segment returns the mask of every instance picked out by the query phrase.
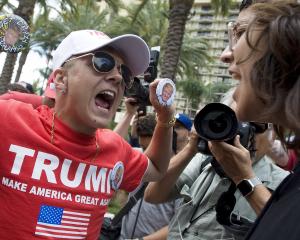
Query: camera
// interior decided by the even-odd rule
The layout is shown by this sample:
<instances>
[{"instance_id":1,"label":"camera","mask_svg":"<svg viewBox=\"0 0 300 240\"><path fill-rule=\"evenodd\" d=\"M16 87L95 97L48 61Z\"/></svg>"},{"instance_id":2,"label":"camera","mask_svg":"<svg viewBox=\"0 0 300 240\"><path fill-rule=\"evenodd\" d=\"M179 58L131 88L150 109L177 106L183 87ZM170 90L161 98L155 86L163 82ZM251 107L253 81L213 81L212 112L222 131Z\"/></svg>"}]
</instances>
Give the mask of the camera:
<instances>
[{"instance_id":1,"label":"camera","mask_svg":"<svg viewBox=\"0 0 300 240\"><path fill-rule=\"evenodd\" d=\"M154 81L157 77L157 68L159 56L159 51L157 50L152 49L150 52L150 62L148 67L144 74L141 76L135 77L131 88L129 89L125 89L125 93L123 94L127 97L130 97L135 98L140 109L145 109L146 107L151 105L149 98L149 84Z\"/></svg>"},{"instance_id":2,"label":"camera","mask_svg":"<svg viewBox=\"0 0 300 240\"><path fill-rule=\"evenodd\" d=\"M229 107L223 104L219 103L210 103L205 106L202 110L197 113L195 117L194 122L195 129L200 137L198 144L198 148L199 152L208 155L212 155L208 147L208 141L224 141L232 145L235 135L240 135L240 140L241 144L251 152L255 152L254 143L254 138L256 130L256 126L251 123L247 122L239 122L236 117L235 112Z\"/></svg>"}]
</instances>

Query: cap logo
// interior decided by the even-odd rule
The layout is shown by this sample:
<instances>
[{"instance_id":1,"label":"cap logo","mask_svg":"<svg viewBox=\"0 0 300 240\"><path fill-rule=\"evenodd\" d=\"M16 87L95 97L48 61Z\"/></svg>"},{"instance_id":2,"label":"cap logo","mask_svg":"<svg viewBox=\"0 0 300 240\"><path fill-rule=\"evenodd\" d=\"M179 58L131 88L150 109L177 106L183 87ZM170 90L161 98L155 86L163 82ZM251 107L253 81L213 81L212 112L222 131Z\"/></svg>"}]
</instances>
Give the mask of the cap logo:
<instances>
[{"instance_id":1,"label":"cap logo","mask_svg":"<svg viewBox=\"0 0 300 240\"><path fill-rule=\"evenodd\" d=\"M97 36L103 38L104 37L110 39L105 33L98 31L89 31L90 35L95 36Z\"/></svg>"}]
</instances>

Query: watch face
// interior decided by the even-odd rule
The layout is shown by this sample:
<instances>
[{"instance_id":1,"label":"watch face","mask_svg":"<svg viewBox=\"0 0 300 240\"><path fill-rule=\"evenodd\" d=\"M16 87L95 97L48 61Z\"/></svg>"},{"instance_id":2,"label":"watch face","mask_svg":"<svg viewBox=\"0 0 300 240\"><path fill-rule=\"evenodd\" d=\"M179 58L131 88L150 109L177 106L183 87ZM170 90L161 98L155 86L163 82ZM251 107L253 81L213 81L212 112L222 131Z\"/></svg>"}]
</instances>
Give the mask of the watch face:
<instances>
[{"instance_id":1,"label":"watch face","mask_svg":"<svg viewBox=\"0 0 300 240\"><path fill-rule=\"evenodd\" d=\"M251 180L242 180L237 186L237 187L244 197L245 196L246 196L252 192L254 188L253 184L249 181Z\"/></svg>"}]
</instances>

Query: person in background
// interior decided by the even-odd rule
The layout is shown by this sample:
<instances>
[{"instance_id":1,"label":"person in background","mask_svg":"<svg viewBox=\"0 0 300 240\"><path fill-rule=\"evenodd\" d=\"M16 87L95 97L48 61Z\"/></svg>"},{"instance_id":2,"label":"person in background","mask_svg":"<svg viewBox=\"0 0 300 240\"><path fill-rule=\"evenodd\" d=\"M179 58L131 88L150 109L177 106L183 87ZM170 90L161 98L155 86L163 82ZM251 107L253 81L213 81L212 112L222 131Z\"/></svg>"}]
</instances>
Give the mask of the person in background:
<instances>
[{"instance_id":1,"label":"person in background","mask_svg":"<svg viewBox=\"0 0 300 240\"><path fill-rule=\"evenodd\" d=\"M29 89L25 87L27 86L26 85L18 83L10 83L9 85L8 83L7 90L8 88L8 93L13 92L11 91L15 91L21 93L30 93Z\"/></svg>"},{"instance_id":2,"label":"person in background","mask_svg":"<svg viewBox=\"0 0 300 240\"><path fill-rule=\"evenodd\" d=\"M136 100L133 98L124 97L125 109L125 111L124 115L118 124L115 126L114 131L119 134L119 135L125 139L127 138L129 128L133 118L137 115L138 105L137 103L136 105Z\"/></svg>"},{"instance_id":3,"label":"person in background","mask_svg":"<svg viewBox=\"0 0 300 240\"><path fill-rule=\"evenodd\" d=\"M121 234L120 239L129 239L136 238L148 240L166 239L168 231L168 225L176 210L179 205L180 200L176 200L167 202L162 204L152 204L145 202L141 197L136 203L124 217L123 216L122 223ZM137 122L137 133L140 146L144 152L147 149L152 139L154 131L156 125L155 114L149 112L148 114L139 118ZM136 193L139 189L138 187L135 191L130 193L129 196L130 197ZM143 188L143 184L139 186Z\"/></svg>"},{"instance_id":4,"label":"person in background","mask_svg":"<svg viewBox=\"0 0 300 240\"><path fill-rule=\"evenodd\" d=\"M157 113L157 122L151 143L143 154L135 150L122 138L107 127L117 110L126 87L130 87L134 76L141 74L148 68L150 56L149 49L145 42L138 36L129 34L111 38L101 31L87 29L71 32L58 46L53 55L54 82L56 95L54 109L44 105L35 109L29 104L12 100L0 100L1 122L0 135L5 136L0 146L0 158L6 160L0 162L1 191L0 206L0 239L19 239L70 238L94 239L98 237L107 206L115 191L123 189L129 192L134 190L141 182L156 181L165 174L172 151L172 128L174 124L174 106L166 107L160 105L155 93L160 78L149 84L150 100ZM65 219L72 219L71 223Z\"/></svg>"},{"instance_id":5,"label":"person in background","mask_svg":"<svg viewBox=\"0 0 300 240\"><path fill-rule=\"evenodd\" d=\"M190 134L192 127L193 124L191 119L186 115L182 113L177 113L175 116L176 120L173 131L173 150L174 154L175 154L182 150L184 146L188 143Z\"/></svg>"}]
</instances>

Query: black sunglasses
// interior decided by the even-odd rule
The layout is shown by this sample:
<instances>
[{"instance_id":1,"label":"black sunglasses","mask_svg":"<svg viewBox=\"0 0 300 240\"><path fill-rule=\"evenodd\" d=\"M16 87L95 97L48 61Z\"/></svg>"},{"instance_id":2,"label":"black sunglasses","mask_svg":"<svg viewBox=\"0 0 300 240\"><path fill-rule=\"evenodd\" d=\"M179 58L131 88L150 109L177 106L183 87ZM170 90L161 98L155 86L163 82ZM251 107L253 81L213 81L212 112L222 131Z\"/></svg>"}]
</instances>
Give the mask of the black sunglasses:
<instances>
[{"instance_id":1,"label":"black sunglasses","mask_svg":"<svg viewBox=\"0 0 300 240\"><path fill-rule=\"evenodd\" d=\"M108 73L113 70L117 63L115 59L109 53L99 51L94 53L89 53L72 58L65 61L66 62L87 56L93 55L92 60L94 70L99 73ZM134 78L131 71L126 65L122 64L118 64L117 66L118 70L122 77L126 88L129 89L131 88Z\"/></svg>"}]
</instances>

